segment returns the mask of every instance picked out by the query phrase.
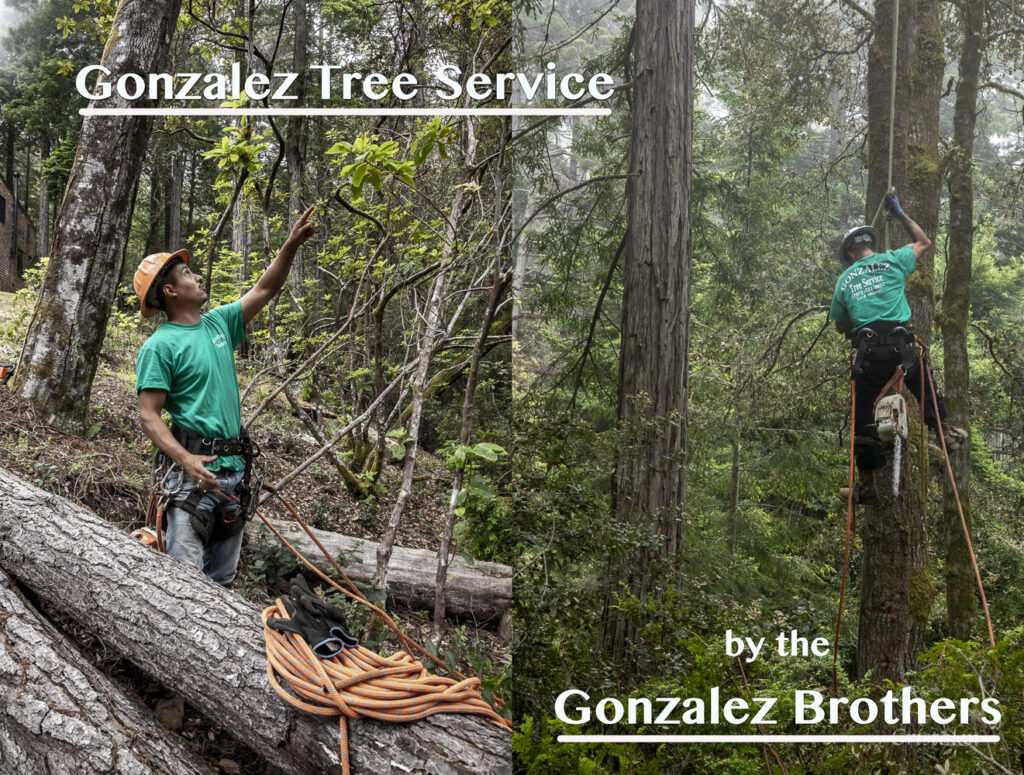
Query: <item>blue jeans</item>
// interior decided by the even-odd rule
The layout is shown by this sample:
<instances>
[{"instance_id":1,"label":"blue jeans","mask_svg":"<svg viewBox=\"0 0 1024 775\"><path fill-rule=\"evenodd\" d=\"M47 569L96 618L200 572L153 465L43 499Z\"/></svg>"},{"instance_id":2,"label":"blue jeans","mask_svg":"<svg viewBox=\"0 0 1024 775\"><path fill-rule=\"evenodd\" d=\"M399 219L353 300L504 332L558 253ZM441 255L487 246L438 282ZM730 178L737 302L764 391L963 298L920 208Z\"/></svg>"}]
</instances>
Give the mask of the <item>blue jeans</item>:
<instances>
[{"instance_id":1,"label":"blue jeans","mask_svg":"<svg viewBox=\"0 0 1024 775\"><path fill-rule=\"evenodd\" d=\"M171 556L196 568L221 585L229 586L234 580L244 534L244 530L220 540L212 540L204 547L202 540L192 526L189 513L175 505L166 509L166 553ZM215 473L220 491L230 496L241 483L244 475L242 470L223 469ZM185 478L180 490L175 496L175 501L182 499L198 486L191 478L179 470L179 476ZM206 494L197 505L203 509L220 507L221 500L214 495ZM238 505L233 503L228 508L229 513L238 509ZM177 483L172 480L169 484L172 492Z\"/></svg>"}]
</instances>

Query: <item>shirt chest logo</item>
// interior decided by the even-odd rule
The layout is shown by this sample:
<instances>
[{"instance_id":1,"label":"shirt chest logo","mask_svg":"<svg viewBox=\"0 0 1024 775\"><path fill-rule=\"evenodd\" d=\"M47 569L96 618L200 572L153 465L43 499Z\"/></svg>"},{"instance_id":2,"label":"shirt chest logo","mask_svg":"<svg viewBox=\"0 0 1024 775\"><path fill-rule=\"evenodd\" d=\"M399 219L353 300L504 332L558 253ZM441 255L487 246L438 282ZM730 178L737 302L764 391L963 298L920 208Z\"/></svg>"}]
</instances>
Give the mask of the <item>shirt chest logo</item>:
<instances>
[{"instance_id":1,"label":"shirt chest logo","mask_svg":"<svg viewBox=\"0 0 1024 775\"><path fill-rule=\"evenodd\" d=\"M212 342L217 348L221 348L227 345L226 336L222 333L212 338Z\"/></svg>"}]
</instances>

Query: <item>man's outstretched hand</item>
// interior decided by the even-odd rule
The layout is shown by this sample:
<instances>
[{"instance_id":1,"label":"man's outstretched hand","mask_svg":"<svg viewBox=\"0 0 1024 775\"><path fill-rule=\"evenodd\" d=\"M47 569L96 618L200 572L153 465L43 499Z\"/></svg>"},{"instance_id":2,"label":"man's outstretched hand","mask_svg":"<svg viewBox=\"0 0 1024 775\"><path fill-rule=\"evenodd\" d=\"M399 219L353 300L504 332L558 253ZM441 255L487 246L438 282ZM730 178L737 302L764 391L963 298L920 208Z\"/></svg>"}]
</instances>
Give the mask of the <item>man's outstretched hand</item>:
<instances>
[{"instance_id":1,"label":"man's outstretched hand","mask_svg":"<svg viewBox=\"0 0 1024 775\"><path fill-rule=\"evenodd\" d=\"M896 195L892 193L886 193L884 201L884 205L886 209L893 217L897 217L904 212Z\"/></svg>"},{"instance_id":2,"label":"man's outstretched hand","mask_svg":"<svg viewBox=\"0 0 1024 775\"><path fill-rule=\"evenodd\" d=\"M315 225L307 220L316 205L311 205L300 217L293 226L287 241L289 243L297 249L315 232Z\"/></svg>"}]
</instances>

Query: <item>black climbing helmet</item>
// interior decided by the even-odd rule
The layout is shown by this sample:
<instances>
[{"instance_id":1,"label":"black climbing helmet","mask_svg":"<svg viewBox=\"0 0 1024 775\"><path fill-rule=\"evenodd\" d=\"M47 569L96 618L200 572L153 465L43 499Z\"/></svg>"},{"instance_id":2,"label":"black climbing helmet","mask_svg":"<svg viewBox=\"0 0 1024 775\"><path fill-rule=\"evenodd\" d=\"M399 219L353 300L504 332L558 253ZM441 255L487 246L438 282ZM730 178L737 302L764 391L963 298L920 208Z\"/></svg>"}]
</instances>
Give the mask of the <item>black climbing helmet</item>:
<instances>
[{"instance_id":1,"label":"black climbing helmet","mask_svg":"<svg viewBox=\"0 0 1024 775\"><path fill-rule=\"evenodd\" d=\"M868 224L852 228L845 234L840 248L839 257L840 263L849 267L852 263L849 257L849 253L861 247L869 247L877 249L881 240L878 230Z\"/></svg>"}]
</instances>

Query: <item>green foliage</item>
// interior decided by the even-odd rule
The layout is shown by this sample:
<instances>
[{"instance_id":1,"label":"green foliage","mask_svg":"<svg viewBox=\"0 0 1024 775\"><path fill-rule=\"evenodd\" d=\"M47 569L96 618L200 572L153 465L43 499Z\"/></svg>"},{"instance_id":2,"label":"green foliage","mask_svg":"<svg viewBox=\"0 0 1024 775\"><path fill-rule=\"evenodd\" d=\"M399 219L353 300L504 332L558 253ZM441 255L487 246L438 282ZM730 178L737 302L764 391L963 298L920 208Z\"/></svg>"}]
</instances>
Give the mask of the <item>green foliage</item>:
<instances>
[{"instance_id":1,"label":"green foliage","mask_svg":"<svg viewBox=\"0 0 1024 775\"><path fill-rule=\"evenodd\" d=\"M250 578L257 583L265 587L270 587L292 577L304 567L298 560L291 551L276 540L270 541L260 532L255 549L248 555L247 566Z\"/></svg>"}]
</instances>

